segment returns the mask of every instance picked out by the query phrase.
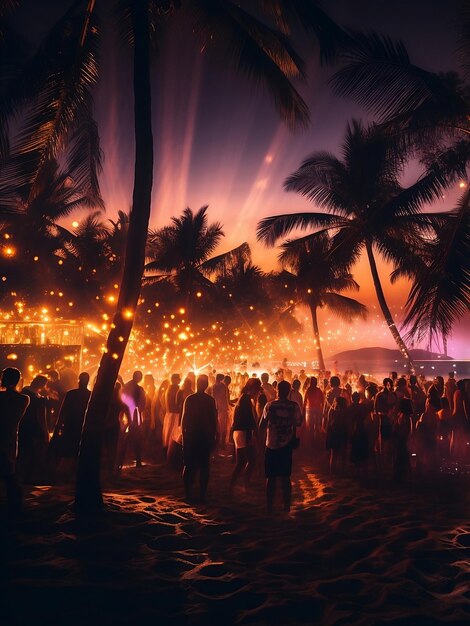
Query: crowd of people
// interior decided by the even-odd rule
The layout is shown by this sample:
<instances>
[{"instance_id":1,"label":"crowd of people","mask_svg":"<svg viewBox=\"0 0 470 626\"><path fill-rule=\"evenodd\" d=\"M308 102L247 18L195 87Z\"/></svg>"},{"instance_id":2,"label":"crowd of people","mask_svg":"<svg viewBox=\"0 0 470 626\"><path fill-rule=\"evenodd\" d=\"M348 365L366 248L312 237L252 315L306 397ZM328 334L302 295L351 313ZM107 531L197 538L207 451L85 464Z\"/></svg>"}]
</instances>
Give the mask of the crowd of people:
<instances>
[{"instance_id":1,"label":"crowd of people","mask_svg":"<svg viewBox=\"0 0 470 626\"><path fill-rule=\"evenodd\" d=\"M251 481L259 479L264 461L267 511L273 510L278 482L281 489L284 510L289 511L291 504L291 476L293 451L300 447L298 454L302 461L325 465L332 474L347 474L353 466L359 479L373 473L390 472L397 481L406 481L413 472L428 474L438 471L443 460L470 463L470 412L468 379L456 380L452 371L446 380L438 375L432 382L413 375L405 377L393 372L380 383L348 370L342 377L328 373L308 376L303 369L296 374L286 368L272 374L224 373L211 369L206 373L189 372L184 379L177 371L164 379L157 388L153 375L135 371L128 382L118 378L104 424L102 442L102 473L106 480L115 477L128 464L158 463L164 461L169 469L181 470L185 496L188 501L206 500L211 460L216 454L233 463L228 490L231 495L250 488ZM13 511L21 506L21 485L73 480L76 472L85 413L90 396L90 376L85 372L78 374L67 363L61 370L35 376L29 385L21 386L21 373L11 366L2 371L0 398L0 474L5 484L8 502ZM194 493L198 478L198 494Z\"/></svg>"}]
</instances>

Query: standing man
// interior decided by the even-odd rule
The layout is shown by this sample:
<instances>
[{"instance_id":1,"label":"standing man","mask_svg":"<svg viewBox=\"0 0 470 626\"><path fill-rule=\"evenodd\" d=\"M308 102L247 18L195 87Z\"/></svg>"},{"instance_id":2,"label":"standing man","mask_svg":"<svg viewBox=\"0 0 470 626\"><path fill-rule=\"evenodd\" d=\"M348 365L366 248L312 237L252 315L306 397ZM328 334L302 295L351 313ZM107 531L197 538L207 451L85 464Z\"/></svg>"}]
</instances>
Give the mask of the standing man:
<instances>
[{"instance_id":1,"label":"standing man","mask_svg":"<svg viewBox=\"0 0 470 626\"><path fill-rule=\"evenodd\" d=\"M146 403L146 396L145 391L139 383L143 380L143 375L141 371L135 371L131 380L124 385L122 392L122 400L128 406L130 419L128 437L128 444L133 448L136 467L142 467L141 451L142 445L142 434L143 414Z\"/></svg>"},{"instance_id":2,"label":"standing man","mask_svg":"<svg viewBox=\"0 0 470 626\"><path fill-rule=\"evenodd\" d=\"M60 468L59 473L71 477L75 475L76 471L83 427L84 419L91 392L88 388L90 377L86 371L79 374L78 383L78 388L70 390L66 394L60 410L54 435L57 445L57 456L63 461Z\"/></svg>"},{"instance_id":3,"label":"standing man","mask_svg":"<svg viewBox=\"0 0 470 626\"><path fill-rule=\"evenodd\" d=\"M19 369L9 367L2 371L1 382L4 391L0 391L0 477L5 484L6 489L8 506L11 513L20 513L22 504L22 491L16 480L16 465L18 434L19 424L29 404L29 397L16 391L16 387L21 377Z\"/></svg>"},{"instance_id":4,"label":"standing man","mask_svg":"<svg viewBox=\"0 0 470 626\"><path fill-rule=\"evenodd\" d=\"M211 454L218 440L218 425L216 404L214 398L205 393L208 386L208 376L203 374L198 376L196 384L196 393L187 397L184 403L181 423L182 429L183 453L183 478L186 501L192 501L192 489L197 471L199 471L200 502L204 503L209 480L209 470Z\"/></svg>"},{"instance_id":5,"label":"standing man","mask_svg":"<svg viewBox=\"0 0 470 626\"><path fill-rule=\"evenodd\" d=\"M267 425L267 433L265 459L267 510L272 513L276 487L276 480L280 477L284 503L284 511L290 511L291 501L291 489L292 453L295 439L296 427L300 427L302 423L302 413L299 406L296 402L287 399L291 388L290 382L280 381L278 385L278 399L268 403L265 407L262 418L261 425Z\"/></svg>"},{"instance_id":6,"label":"standing man","mask_svg":"<svg viewBox=\"0 0 470 626\"><path fill-rule=\"evenodd\" d=\"M260 377L262 384L262 389L265 395L268 403L276 399L276 391L273 385L269 383L269 375L267 372L263 372Z\"/></svg>"}]
</instances>

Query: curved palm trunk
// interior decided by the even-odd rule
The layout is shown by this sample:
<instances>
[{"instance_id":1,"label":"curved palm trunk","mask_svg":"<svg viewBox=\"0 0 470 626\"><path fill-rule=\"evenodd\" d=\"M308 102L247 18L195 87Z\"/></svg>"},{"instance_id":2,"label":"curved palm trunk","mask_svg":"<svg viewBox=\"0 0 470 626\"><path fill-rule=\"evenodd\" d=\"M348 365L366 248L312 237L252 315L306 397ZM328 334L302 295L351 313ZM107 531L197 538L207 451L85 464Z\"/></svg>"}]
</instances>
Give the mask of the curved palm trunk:
<instances>
[{"instance_id":1,"label":"curved palm trunk","mask_svg":"<svg viewBox=\"0 0 470 626\"><path fill-rule=\"evenodd\" d=\"M309 304L312 320L313 329L316 346L317 358L319 369L323 372L326 370L322 351L321 344L320 333L318 324L317 313L317 306L313 304Z\"/></svg>"},{"instance_id":2,"label":"curved palm trunk","mask_svg":"<svg viewBox=\"0 0 470 626\"><path fill-rule=\"evenodd\" d=\"M379 276L375 259L373 255L372 246L370 242L366 242L366 248L371 271L378 301L382 312L392 335L400 351L403 355L408 363L409 367L411 373L415 372L415 367L413 361L409 352L395 324L391 313L386 302Z\"/></svg>"},{"instance_id":3,"label":"curved palm trunk","mask_svg":"<svg viewBox=\"0 0 470 626\"><path fill-rule=\"evenodd\" d=\"M147 234L150 215L153 166L153 144L151 114L150 60L147 0L135 0L131 3L134 34L134 79L135 169L132 207L129 219L124 269L117 308L108 338L105 352L102 356L95 385L87 409L82 436L76 485L75 504L78 513L92 513L100 510L103 505L100 481L100 462L103 425L113 390L131 331L141 287L141 279L144 268Z\"/></svg>"}]
</instances>

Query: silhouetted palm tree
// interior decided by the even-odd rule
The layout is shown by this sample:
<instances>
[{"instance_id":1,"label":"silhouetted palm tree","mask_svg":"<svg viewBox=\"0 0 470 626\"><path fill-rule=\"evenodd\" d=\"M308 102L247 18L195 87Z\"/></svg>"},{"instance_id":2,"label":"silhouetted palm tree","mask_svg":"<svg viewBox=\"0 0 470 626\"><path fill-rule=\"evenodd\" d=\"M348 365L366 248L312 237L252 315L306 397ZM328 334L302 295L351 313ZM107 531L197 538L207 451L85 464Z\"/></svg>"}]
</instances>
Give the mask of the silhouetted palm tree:
<instances>
[{"instance_id":1,"label":"silhouetted palm tree","mask_svg":"<svg viewBox=\"0 0 470 626\"><path fill-rule=\"evenodd\" d=\"M261 319L264 327L270 328L275 334L279 326L279 317L285 308L283 300L278 298L274 288L273 273L267 274L259 267L253 264L248 244L243 244L240 248L235 250L227 259L226 263L219 269L213 279L217 290L220 308L225 318L225 327L229 333L236 328L243 328L252 333L254 325L258 326Z\"/></svg>"},{"instance_id":2,"label":"silhouetted palm tree","mask_svg":"<svg viewBox=\"0 0 470 626\"><path fill-rule=\"evenodd\" d=\"M6 186L2 189L5 195L0 194L0 219L4 228L3 238L5 246L13 251L15 263L10 263L4 268L9 290L13 289L22 295L29 297L32 304L37 303L44 291L58 284L61 274L59 263L63 263L62 249L69 233L59 225L59 220L87 205L87 199L80 187L75 186L68 172L61 170L55 160L49 160L42 168L35 185L34 192L26 185L15 190L8 190Z\"/></svg>"},{"instance_id":3,"label":"silhouetted palm tree","mask_svg":"<svg viewBox=\"0 0 470 626\"><path fill-rule=\"evenodd\" d=\"M392 134L405 150L416 150L427 165L435 164L467 179L467 168L470 152L470 94L468 85L454 72L436 74L413 64L403 44L381 36L361 36L355 38L355 46L350 48L345 58L345 66L333 77L333 86L339 94L353 96L371 111L378 115L385 132ZM437 229L437 240L427 247L422 266L418 264L415 272L407 272L413 283L407 303L408 314L404 324L413 324L408 337L429 338L429 345L441 333L444 344L456 321L469 311L468 275L470 271L468 249L468 222L465 218L465 207L468 203L468 193L464 192L457 209L449 213L446 223ZM459 46L459 61L464 79L468 81L470 74L470 5L461 2L458 24L460 29Z\"/></svg>"},{"instance_id":4,"label":"silhouetted palm tree","mask_svg":"<svg viewBox=\"0 0 470 626\"><path fill-rule=\"evenodd\" d=\"M362 251L366 251L379 304L388 326L400 350L412 368L412 360L397 328L385 299L375 259L376 252L396 266L413 268L416 262L416 254L423 246L423 233L434 233L443 219L442 214L422 213L420 209L426 203L438 198L447 184L453 179L453 174L434 166L409 187L403 187L399 181L405 162L393 138L375 125L365 129L360 122L353 121L348 127L342 149L342 160L327 152L314 153L285 181L285 188L290 191L296 191L306 196L320 207L326 209L327 213L309 212L263 218L258 227L258 237L270 246L294 228L330 230L334 232L333 249L351 264L357 260Z\"/></svg>"},{"instance_id":5,"label":"silhouetted palm tree","mask_svg":"<svg viewBox=\"0 0 470 626\"><path fill-rule=\"evenodd\" d=\"M279 276L279 280L288 290L296 305L300 304L308 306L311 314L314 338L319 369L325 372L325 366L321 343L321 338L318 321L318 309L326 307L334 314L347 321L352 321L356 316L365 318L367 311L366 307L356 300L338 293L347 290L358 290L359 286L342 263L334 262L334 241L325 233L321 233L317 236L309 236L298 239L286 241L281 247L282 251L279 256L279 260L284 270Z\"/></svg>"},{"instance_id":6,"label":"silhouetted palm tree","mask_svg":"<svg viewBox=\"0 0 470 626\"><path fill-rule=\"evenodd\" d=\"M145 267L147 273L146 282L150 280L154 282L164 280L171 281L175 287L179 297L184 299L183 303L190 314L197 292L206 294L214 289L213 283L209 280L208 275L213 269L207 262L219 244L224 234L220 223L209 224L207 217L207 205L195 212L188 208L184 210L182 216L171 218L172 224L156 231L149 233L149 260Z\"/></svg>"}]
</instances>

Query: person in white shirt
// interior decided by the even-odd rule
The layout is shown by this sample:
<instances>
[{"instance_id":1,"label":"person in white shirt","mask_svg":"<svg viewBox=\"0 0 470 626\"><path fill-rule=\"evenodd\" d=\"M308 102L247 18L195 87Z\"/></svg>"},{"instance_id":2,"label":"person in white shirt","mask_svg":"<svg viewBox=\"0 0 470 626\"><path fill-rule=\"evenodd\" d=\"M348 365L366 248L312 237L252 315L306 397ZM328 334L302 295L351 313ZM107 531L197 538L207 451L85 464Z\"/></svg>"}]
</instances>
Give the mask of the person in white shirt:
<instances>
[{"instance_id":1,"label":"person in white shirt","mask_svg":"<svg viewBox=\"0 0 470 626\"><path fill-rule=\"evenodd\" d=\"M272 512L275 495L277 478L280 478L284 502L284 511L290 511L291 501L291 482L290 478L292 469L292 452L295 444L296 434L296 428L301 426L303 418L301 409L297 403L288 399L291 386L286 380L278 383L278 399L267 403L264 409L260 426L266 425L267 429L265 460L267 511Z\"/></svg>"}]
</instances>

